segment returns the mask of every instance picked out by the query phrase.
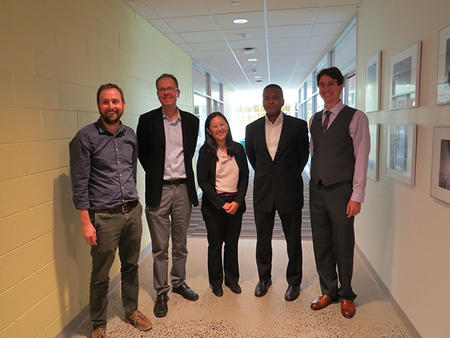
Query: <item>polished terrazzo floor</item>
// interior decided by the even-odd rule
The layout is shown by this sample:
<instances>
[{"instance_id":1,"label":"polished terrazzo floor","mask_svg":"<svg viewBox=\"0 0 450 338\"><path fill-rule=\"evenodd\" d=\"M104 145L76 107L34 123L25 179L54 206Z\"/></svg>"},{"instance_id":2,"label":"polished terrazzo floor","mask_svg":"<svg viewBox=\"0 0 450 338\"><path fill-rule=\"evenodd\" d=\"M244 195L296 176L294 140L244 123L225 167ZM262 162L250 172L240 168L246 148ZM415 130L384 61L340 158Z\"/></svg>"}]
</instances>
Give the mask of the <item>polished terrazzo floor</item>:
<instances>
[{"instance_id":1,"label":"polished terrazzo floor","mask_svg":"<svg viewBox=\"0 0 450 338\"><path fill-rule=\"evenodd\" d=\"M340 304L333 304L320 311L309 310L310 303L320 292L318 278L315 269L311 241L303 241L304 270L300 296L295 302L285 302L284 295L287 285L284 275L287 260L285 240L273 240L273 284L266 296L259 298L254 297L254 288L258 280L255 259L255 239L240 239L239 250L242 294L238 295L232 293L228 288L224 286L224 295L219 298L213 295L208 284L206 262L207 243L205 238L188 238L189 252L187 274L187 283L199 293L200 299L195 302L187 301L179 295L170 292L169 311L165 318L156 318L153 314L153 305L156 297L152 284L152 258L150 254L140 265L140 309L153 321L153 329L147 332L141 332L124 322L120 301L120 291L116 290L111 296L108 311L108 322L107 331L109 337L410 337L410 334L359 257L355 257L354 289L358 296L356 300L357 312L353 319L345 319L340 313ZM89 326L87 322L70 337L86 337L89 333Z\"/></svg>"}]
</instances>

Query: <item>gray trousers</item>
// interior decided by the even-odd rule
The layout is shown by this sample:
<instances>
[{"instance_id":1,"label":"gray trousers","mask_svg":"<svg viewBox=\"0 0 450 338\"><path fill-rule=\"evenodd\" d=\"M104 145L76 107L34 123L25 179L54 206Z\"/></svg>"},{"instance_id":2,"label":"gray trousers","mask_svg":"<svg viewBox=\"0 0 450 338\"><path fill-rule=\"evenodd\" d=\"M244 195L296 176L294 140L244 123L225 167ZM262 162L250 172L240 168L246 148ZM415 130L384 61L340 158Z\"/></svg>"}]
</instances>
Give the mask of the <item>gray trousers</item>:
<instances>
[{"instance_id":1,"label":"gray trousers","mask_svg":"<svg viewBox=\"0 0 450 338\"><path fill-rule=\"evenodd\" d=\"M177 185L163 185L161 201L158 207L146 208L146 215L152 240L153 268L153 277L154 287L158 295L167 292L170 288L168 284L168 257L169 237L172 236L172 258L171 281L172 286L177 287L185 281L186 275L187 245L187 240L186 235L190 220L192 207L188 195L186 183Z\"/></svg>"},{"instance_id":2,"label":"gray trousers","mask_svg":"<svg viewBox=\"0 0 450 338\"><path fill-rule=\"evenodd\" d=\"M108 301L109 272L114 260L117 247L119 248L119 253L121 264L121 285L122 303L124 310L127 315L131 314L137 309L138 301L139 284L138 277L138 262L140 249L142 230L142 207L139 203L135 208L126 214L91 213L90 216L97 233L97 246L91 246L92 266L90 285L90 316L92 324L94 330L99 327L106 328L106 321Z\"/></svg>"}]
</instances>

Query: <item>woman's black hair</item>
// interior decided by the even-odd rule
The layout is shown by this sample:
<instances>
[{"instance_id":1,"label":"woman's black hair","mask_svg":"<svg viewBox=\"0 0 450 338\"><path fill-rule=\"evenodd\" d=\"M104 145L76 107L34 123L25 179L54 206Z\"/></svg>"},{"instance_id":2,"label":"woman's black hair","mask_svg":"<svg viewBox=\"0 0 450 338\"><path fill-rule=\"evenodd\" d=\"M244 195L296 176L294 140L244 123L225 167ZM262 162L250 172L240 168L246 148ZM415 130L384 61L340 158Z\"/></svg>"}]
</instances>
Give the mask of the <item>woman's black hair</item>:
<instances>
[{"instance_id":1,"label":"woman's black hair","mask_svg":"<svg viewBox=\"0 0 450 338\"><path fill-rule=\"evenodd\" d=\"M218 112L213 112L207 116L205 123L205 141L204 145L205 145L208 152L218 161L217 150L218 146L213 136L209 134L207 129L209 129L210 125L212 119L216 117L221 117L226 123L228 128L228 132L226 136L225 143L227 151L228 156L233 157L235 152L234 147L233 141L229 124L226 118L222 113Z\"/></svg>"}]
</instances>

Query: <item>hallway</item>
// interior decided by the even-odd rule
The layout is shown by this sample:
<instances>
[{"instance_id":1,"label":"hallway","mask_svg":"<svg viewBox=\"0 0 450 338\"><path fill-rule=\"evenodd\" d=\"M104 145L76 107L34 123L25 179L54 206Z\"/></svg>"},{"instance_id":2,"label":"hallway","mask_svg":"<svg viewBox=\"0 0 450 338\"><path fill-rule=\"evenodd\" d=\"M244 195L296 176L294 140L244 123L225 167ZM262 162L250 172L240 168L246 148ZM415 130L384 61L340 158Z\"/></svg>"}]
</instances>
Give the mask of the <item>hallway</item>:
<instances>
[{"instance_id":1,"label":"hallway","mask_svg":"<svg viewBox=\"0 0 450 338\"><path fill-rule=\"evenodd\" d=\"M108 337L297 337L410 337L409 332L396 313L358 255L355 258L354 289L359 295L355 302L357 309L355 317L349 321L340 314L340 304L333 304L323 310L315 312L309 309L310 302L320 293L318 280L313 259L312 241L303 241L303 253L304 257L302 290L299 298L291 303L284 301L284 293L287 286L284 275L287 259L284 240L273 240L274 251L272 276L273 284L267 295L262 298L256 298L253 294L257 279L256 265L254 255L256 242L252 239L240 239L239 250L242 294L236 296L225 286L222 298L214 296L208 286L206 257L207 243L206 238L188 238L189 251L187 273L187 283L198 292L200 299L195 302L189 302L178 295L170 292L169 311L165 318L155 318L153 314L153 306L156 296L152 282L152 258L150 254L140 265L140 308L153 322L153 329L147 332L140 332L124 322L119 290L113 291L108 310ZM78 332L70 337L86 337L89 332L89 324L85 322Z\"/></svg>"}]
</instances>

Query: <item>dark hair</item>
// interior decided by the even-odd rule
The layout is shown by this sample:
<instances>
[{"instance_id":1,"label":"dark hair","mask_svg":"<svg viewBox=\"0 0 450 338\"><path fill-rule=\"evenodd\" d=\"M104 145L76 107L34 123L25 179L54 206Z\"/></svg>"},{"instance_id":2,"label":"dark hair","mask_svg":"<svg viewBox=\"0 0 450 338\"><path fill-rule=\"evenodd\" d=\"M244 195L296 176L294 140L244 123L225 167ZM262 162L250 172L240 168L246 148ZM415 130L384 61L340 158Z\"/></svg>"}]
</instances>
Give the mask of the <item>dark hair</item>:
<instances>
[{"instance_id":1,"label":"dark hair","mask_svg":"<svg viewBox=\"0 0 450 338\"><path fill-rule=\"evenodd\" d=\"M317 85L319 85L319 83L321 76L326 75L332 78L333 79L337 80L337 84L339 85L343 84L344 79L342 74L340 70L336 67L331 67L329 68L325 68L320 71L317 75L316 79L317 81Z\"/></svg>"},{"instance_id":2,"label":"dark hair","mask_svg":"<svg viewBox=\"0 0 450 338\"><path fill-rule=\"evenodd\" d=\"M178 88L178 83L177 79L174 75L166 73L161 74L156 80L155 83L157 90L158 88L158 82L159 80L164 78L168 78L172 79L175 83L177 88Z\"/></svg>"},{"instance_id":3,"label":"dark hair","mask_svg":"<svg viewBox=\"0 0 450 338\"><path fill-rule=\"evenodd\" d=\"M221 117L226 123L228 127L228 132L225 141L228 156L233 157L235 153L233 141L229 124L226 118L222 113L218 112L213 112L207 116L205 123L205 141L204 145L205 145L208 152L218 161L217 150L218 146L213 136L210 135L207 130L210 126L212 119L216 117Z\"/></svg>"},{"instance_id":4,"label":"dark hair","mask_svg":"<svg viewBox=\"0 0 450 338\"><path fill-rule=\"evenodd\" d=\"M121 96L122 101L125 102L124 97L123 91L122 90L118 85L110 83L106 83L108 84L103 84L98 88L97 95L97 103L100 103L100 95L103 90L110 89L114 89L118 90Z\"/></svg>"},{"instance_id":5,"label":"dark hair","mask_svg":"<svg viewBox=\"0 0 450 338\"><path fill-rule=\"evenodd\" d=\"M268 89L277 89L279 90L281 94L281 98L285 98L283 96L283 91L281 87L279 85L275 84L270 84L266 86L263 91L263 95L264 97L264 92Z\"/></svg>"}]
</instances>

